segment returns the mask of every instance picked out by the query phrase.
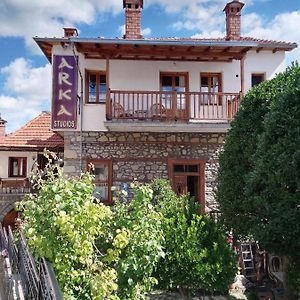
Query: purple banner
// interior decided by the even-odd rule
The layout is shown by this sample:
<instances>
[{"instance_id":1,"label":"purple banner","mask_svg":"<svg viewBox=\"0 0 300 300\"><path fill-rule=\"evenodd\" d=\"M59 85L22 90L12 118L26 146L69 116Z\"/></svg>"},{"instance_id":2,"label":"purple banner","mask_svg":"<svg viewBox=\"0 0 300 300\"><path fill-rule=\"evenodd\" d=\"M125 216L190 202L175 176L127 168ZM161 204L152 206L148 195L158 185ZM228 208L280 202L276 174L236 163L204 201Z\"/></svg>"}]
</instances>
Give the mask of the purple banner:
<instances>
[{"instance_id":1,"label":"purple banner","mask_svg":"<svg viewBox=\"0 0 300 300\"><path fill-rule=\"evenodd\" d=\"M52 106L52 129L76 129L77 125L77 73L76 58L73 56L54 56L53 65L53 83Z\"/></svg>"}]
</instances>

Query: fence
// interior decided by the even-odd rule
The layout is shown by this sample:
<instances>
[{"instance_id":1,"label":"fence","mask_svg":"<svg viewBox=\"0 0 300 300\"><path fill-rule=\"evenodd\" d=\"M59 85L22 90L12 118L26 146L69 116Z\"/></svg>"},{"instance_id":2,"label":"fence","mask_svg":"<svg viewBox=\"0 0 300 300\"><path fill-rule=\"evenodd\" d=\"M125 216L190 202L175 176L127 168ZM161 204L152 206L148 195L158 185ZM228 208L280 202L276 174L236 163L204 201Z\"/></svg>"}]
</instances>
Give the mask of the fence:
<instances>
[{"instance_id":1,"label":"fence","mask_svg":"<svg viewBox=\"0 0 300 300\"><path fill-rule=\"evenodd\" d=\"M13 273L18 274L24 299L29 300L63 300L61 293L52 268L51 264L42 258L38 261L35 260L28 248L25 237L22 232L20 232L16 243L10 225L7 229L0 226L0 239L2 254L7 257Z\"/></svg>"}]
</instances>

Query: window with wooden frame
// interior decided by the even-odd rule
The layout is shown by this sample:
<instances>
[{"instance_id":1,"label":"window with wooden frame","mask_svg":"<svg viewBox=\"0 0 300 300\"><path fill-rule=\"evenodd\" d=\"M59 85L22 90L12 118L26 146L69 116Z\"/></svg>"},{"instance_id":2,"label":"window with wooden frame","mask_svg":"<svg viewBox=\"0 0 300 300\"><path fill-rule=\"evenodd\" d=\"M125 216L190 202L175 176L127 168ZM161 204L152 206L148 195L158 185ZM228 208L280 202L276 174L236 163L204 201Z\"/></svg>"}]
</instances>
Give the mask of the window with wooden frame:
<instances>
[{"instance_id":1,"label":"window with wooden frame","mask_svg":"<svg viewBox=\"0 0 300 300\"><path fill-rule=\"evenodd\" d=\"M222 91L222 74L220 73L200 73L200 92L203 93L202 98L202 104L209 105L222 105L222 95L220 94Z\"/></svg>"},{"instance_id":2,"label":"window with wooden frame","mask_svg":"<svg viewBox=\"0 0 300 300\"><path fill-rule=\"evenodd\" d=\"M25 157L9 157L8 171L9 177L26 177L27 165L27 158Z\"/></svg>"},{"instance_id":3,"label":"window with wooden frame","mask_svg":"<svg viewBox=\"0 0 300 300\"><path fill-rule=\"evenodd\" d=\"M251 87L253 87L259 84L265 80L265 74L263 73L254 73L256 74L251 74Z\"/></svg>"},{"instance_id":4,"label":"window with wooden frame","mask_svg":"<svg viewBox=\"0 0 300 300\"><path fill-rule=\"evenodd\" d=\"M102 202L106 204L111 204L112 202L111 188L112 186L112 161L110 160L90 160L86 163L88 163L88 168L89 172L95 176L94 181L94 185L95 183L96 187L94 191L94 196L100 200Z\"/></svg>"},{"instance_id":5,"label":"window with wooden frame","mask_svg":"<svg viewBox=\"0 0 300 300\"><path fill-rule=\"evenodd\" d=\"M101 71L90 71L86 70L86 103L94 103L92 104L101 103L105 103L106 101L106 93L107 89L106 80L106 73Z\"/></svg>"}]
</instances>

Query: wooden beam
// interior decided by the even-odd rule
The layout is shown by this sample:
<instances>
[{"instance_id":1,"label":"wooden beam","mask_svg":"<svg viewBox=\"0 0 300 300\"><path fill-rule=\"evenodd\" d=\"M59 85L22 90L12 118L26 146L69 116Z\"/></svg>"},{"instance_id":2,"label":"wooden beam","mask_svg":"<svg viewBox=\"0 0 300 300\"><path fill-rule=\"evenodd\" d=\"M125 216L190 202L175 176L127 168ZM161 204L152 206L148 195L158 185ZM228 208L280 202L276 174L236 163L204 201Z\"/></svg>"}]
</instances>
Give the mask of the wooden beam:
<instances>
[{"instance_id":1,"label":"wooden beam","mask_svg":"<svg viewBox=\"0 0 300 300\"><path fill-rule=\"evenodd\" d=\"M232 47L228 47L224 49L223 52L227 53L228 52L232 49Z\"/></svg>"},{"instance_id":2,"label":"wooden beam","mask_svg":"<svg viewBox=\"0 0 300 300\"><path fill-rule=\"evenodd\" d=\"M258 53L262 51L263 49L263 47L260 47L256 49L257 54Z\"/></svg>"},{"instance_id":3,"label":"wooden beam","mask_svg":"<svg viewBox=\"0 0 300 300\"><path fill-rule=\"evenodd\" d=\"M272 53L277 53L275 52L279 51L279 48L274 48L272 51Z\"/></svg>"},{"instance_id":4,"label":"wooden beam","mask_svg":"<svg viewBox=\"0 0 300 300\"><path fill-rule=\"evenodd\" d=\"M253 48L251 47L245 47L245 48L240 51L240 52L245 54L246 53Z\"/></svg>"},{"instance_id":5,"label":"wooden beam","mask_svg":"<svg viewBox=\"0 0 300 300\"><path fill-rule=\"evenodd\" d=\"M195 51L191 53L182 50L170 51L168 49L164 50L159 50L155 51L151 50L131 49L123 49L121 50L115 49L114 51L103 49L101 51L104 55L108 55L112 58L120 55L125 56L161 56L166 57L164 56L179 57L188 57L195 56L200 57L225 58L229 59L230 58L241 59L244 55L244 53L238 52L234 53L230 52L218 52L220 53L212 52L197 52ZM78 51L81 52L87 53L89 52L92 56L95 52L94 49L85 48Z\"/></svg>"}]
</instances>

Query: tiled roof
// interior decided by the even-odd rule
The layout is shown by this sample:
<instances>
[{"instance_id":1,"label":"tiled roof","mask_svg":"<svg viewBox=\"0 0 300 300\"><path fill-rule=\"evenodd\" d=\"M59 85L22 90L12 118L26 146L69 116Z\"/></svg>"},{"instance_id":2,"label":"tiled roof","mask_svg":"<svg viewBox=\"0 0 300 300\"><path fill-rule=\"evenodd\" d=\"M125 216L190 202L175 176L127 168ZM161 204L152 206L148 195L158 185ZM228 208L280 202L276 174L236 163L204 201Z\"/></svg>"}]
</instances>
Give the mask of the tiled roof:
<instances>
[{"instance_id":1,"label":"tiled roof","mask_svg":"<svg viewBox=\"0 0 300 300\"><path fill-rule=\"evenodd\" d=\"M6 136L2 139L0 139L0 149L7 148L18 148L35 150L46 148L50 150L56 148L63 148L64 142L63 138L58 134L51 130L51 116L49 112L41 112L37 117L30 121L18 130Z\"/></svg>"},{"instance_id":2,"label":"tiled roof","mask_svg":"<svg viewBox=\"0 0 300 300\"><path fill-rule=\"evenodd\" d=\"M292 42L279 41L271 40L261 39L250 37L245 37L243 36L238 39L234 40L227 40L225 37L221 38L193 38L185 37L187 38L177 37L171 37L151 38L146 38L143 40L156 41L185 41L195 41L202 42L200 41L207 42L224 42L228 41L233 42L241 42L245 41L254 42L266 45L274 46L275 45L279 45L289 47L296 47L297 45L296 43Z\"/></svg>"}]
</instances>

